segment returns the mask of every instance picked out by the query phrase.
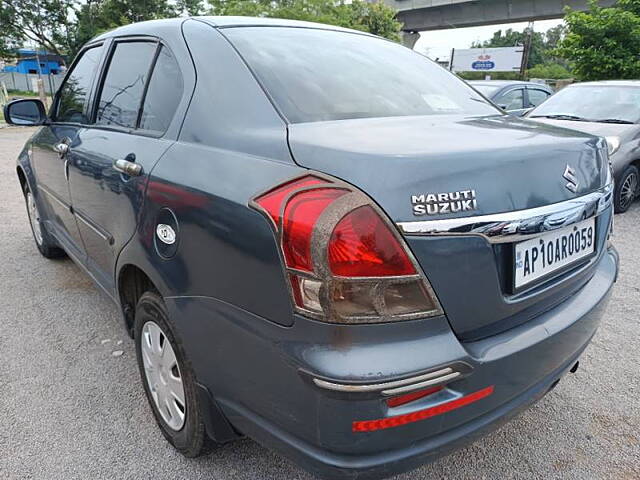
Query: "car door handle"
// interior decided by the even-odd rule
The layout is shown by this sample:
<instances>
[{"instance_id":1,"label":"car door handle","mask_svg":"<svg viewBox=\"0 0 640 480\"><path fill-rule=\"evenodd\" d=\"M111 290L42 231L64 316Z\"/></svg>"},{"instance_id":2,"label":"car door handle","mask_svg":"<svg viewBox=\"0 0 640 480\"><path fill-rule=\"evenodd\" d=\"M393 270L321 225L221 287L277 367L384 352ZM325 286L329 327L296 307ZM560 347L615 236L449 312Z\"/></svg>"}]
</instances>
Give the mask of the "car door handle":
<instances>
[{"instance_id":1,"label":"car door handle","mask_svg":"<svg viewBox=\"0 0 640 480\"><path fill-rule=\"evenodd\" d=\"M53 150L58 153L61 158L65 156L69 151L70 150L70 146L71 140L67 137L63 137L61 141L53 146Z\"/></svg>"},{"instance_id":2,"label":"car door handle","mask_svg":"<svg viewBox=\"0 0 640 480\"><path fill-rule=\"evenodd\" d=\"M118 171L129 176L137 176L141 175L143 170L141 165L124 159L116 159L113 164L113 168Z\"/></svg>"}]
</instances>

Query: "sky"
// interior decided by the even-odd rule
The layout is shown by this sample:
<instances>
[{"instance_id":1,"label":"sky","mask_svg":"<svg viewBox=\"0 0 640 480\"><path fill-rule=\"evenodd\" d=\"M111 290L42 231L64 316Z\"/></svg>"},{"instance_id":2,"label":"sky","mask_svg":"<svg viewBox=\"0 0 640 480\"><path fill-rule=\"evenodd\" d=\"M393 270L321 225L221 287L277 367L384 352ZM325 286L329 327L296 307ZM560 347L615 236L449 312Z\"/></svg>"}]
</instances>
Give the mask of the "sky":
<instances>
[{"instance_id":1,"label":"sky","mask_svg":"<svg viewBox=\"0 0 640 480\"><path fill-rule=\"evenodd\" d=\"M421 32L420 37L414 48L418 52L426 54L429 58L444 60L449 58L452 48L469 48L474 41L482 41L490 39L495 31L502 29L503 30L510 28L514 30L522 31L529 23L527 22L494 25L423 32ZM562 23L562 19L536 21L534 24L534 31L543 32Z\"/></svg>"}]
</instances>

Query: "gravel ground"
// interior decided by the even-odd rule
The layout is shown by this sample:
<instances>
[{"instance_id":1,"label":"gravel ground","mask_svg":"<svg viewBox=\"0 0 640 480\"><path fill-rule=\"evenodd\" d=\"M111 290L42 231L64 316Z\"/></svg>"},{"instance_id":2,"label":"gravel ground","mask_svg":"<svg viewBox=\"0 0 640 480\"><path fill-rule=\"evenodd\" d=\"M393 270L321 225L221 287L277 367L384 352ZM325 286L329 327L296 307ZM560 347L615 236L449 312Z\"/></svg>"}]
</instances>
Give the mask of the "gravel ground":
<instances>
[{"instance_id":1,"label":"gravel ground","mask_svg":"<svg viewBox=\"0 0 640 480\"><path fill-rule=\"evenodd\" d=\"M23 128L0 129L0 217L6 229L0 255L4 259L0 277L0 380L2 424L0 431L0 478L7 479L201 479L312 479L310 475L250 439L222 447L206 457L189 461L173 451L156 428L139 382L133 343L124 333L116 307L70 260L49 261L40 256L34 245L14 168L16 156L32 130ZM581 360L581 370L563 380L549 395L514 421L467 448L395 479L400 480L435 478L515 478L640 479L640 375L638 371L640 286L638 281L640 201L626 214L615 218L615 242L623 258L620 276L602 328Z\"/></svg>"}]
</instances>

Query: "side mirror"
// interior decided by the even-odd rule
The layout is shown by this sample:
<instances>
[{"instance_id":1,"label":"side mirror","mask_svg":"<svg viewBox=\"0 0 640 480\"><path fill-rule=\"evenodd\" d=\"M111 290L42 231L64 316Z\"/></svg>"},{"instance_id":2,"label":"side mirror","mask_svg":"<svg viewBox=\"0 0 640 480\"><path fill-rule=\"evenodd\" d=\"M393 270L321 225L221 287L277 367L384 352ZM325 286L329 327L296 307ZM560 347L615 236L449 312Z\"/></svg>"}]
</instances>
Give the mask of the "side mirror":
<instances>
[{"instance_id":1,"label":"side mirror","mask_svg":"<svg viewBox=\"0 0 640 480\"><path fill-rule=\"evenodd\" d=\"M506 111L507 109L507 105L505 104L498 104L497 106L501 109Z\"/></svg>"},{"instance_id":2,"label":"side mirror","mask_svg":"<svg viewBox=\"0 0 640 480\"><path fill-rule=\"evenodd\" d=\"M47 117L44 105L39 99L20 99L8 103L4 107L4 117L7 123L12 125L27 126L31 126L42 125L45 121Z\"/></svg>"}]
</instances>

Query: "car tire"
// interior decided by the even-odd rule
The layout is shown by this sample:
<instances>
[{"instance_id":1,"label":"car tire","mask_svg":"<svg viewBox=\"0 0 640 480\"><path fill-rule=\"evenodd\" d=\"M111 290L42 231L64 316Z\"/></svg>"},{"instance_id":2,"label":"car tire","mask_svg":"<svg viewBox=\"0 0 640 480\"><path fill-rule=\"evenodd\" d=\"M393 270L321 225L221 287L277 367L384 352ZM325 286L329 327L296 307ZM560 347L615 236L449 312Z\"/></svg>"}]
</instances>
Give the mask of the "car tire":
<instances>
[{"instance_id":1,"label":"car tire","mask_svg":"<svg viewBox=\"0 0 640 480\"><path fill-rule=\"evenodd\" d=\"M616 213L622 213L627 211L635 199L638 193L638 187L640 183L640 176L638 168L633 165L629 165L620 177L620 181L616 183L614 194L614 209Z\"/></svg>"},{"instance_id":2,"label":"car tire","mask_svg":"<svg viewBox=\"0 0 640 480\"><path fill-rule=\"evenodd\" d=\"M39 251L45 258L51 259L64 257L66 255L63 249L59 247L56 241L49 233L46 228L46 224L42 220L36 200L28 185L25 183L23 189L29 222L34 240Z\"/></svg>"},{"instance_id":3,"label":"car tire","mask_svg":"<svg viewBox=\"0 0 640 480\"><path fill-rule=\"evenodd\" d=\"M137 359L142 383L148 401L160 430L172 446L186 457L196 457L209 451L214 444L207 436L197 391L195 375L182 345L170 320L163 300L156 292L145 292L136 305L134 332ZM180 410L184 416L180 419Z\"/></svg>"}]
</instances>

